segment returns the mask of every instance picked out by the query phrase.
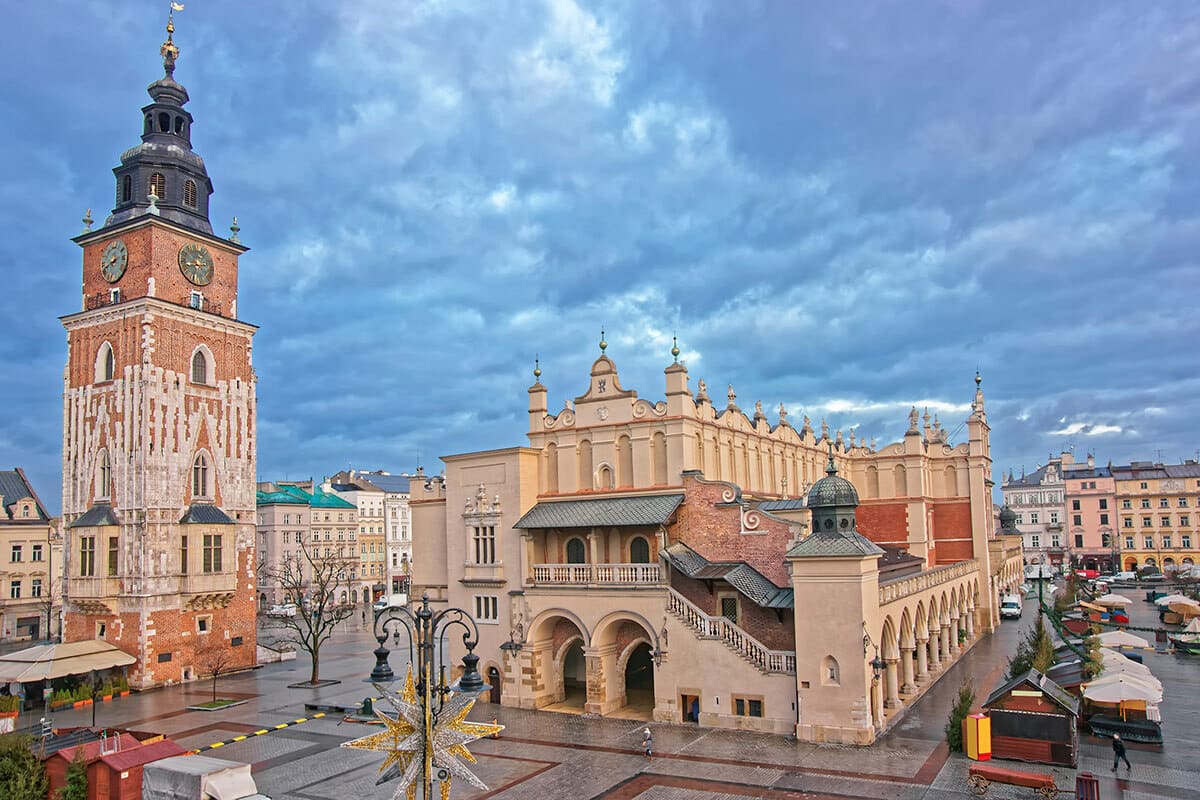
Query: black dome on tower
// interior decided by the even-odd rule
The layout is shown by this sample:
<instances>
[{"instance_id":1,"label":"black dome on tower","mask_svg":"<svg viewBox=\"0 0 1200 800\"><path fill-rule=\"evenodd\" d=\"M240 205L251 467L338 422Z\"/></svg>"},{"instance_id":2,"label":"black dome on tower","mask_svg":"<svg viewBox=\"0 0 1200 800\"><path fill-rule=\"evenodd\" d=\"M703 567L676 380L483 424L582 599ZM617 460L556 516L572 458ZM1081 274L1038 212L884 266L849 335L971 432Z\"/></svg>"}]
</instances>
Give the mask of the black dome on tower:
<instances>
[{"instance_id":1,"label":"black dome on tower","mask_svg":"<svg viewBox=\"0 0 1200 800\"><path fill-rule=\"evenodd\" d=\"M806 503L812 514L813 533L849 532L856 529L855 510L859 502L857 491L851 482L837 475L837 471L833 458L832 442L830 445L829 457L825 477L815 482L809 492Z\"/></svg>"},{"instance_id":2,"label":"black dome on tower","mask_svg":"<svg viewBox=\"0 0 1200 800\"><path fill-rule=\"evenodd\" d=\"M151 84L147 90L153 102L142 108L143 124L142 142L121 154L121 165L113 169L116 180L116 205L105 223L105 227L148 214L155 214L186 227L212 235L208 214L209 198L213 189L202 158L191 150L190 135L193 118L183 107L189 99L186 89L172 78L179 49L173 42L173 22L169 20L167 27L168 36L160 51L163 57L164 77Z\"/></svg>"}]
</instances>

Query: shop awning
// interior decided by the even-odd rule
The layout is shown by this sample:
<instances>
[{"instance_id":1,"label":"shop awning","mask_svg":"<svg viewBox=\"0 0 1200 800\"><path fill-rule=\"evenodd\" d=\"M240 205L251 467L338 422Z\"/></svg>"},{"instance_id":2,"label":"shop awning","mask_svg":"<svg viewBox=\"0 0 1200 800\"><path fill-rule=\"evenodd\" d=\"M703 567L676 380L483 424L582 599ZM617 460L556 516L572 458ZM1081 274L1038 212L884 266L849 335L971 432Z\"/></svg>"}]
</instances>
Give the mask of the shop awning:
<instances>
[{"instance_id":1,"label":"shop awning","mask_svg":"<svg viewBox=\"0 0 1200 800\"><path fill-rule=\"evenodd\" d=\"M93 670L102 670L135 664L136 659L106 641L84 641L80 642L41 645L5 655L0 657L0 683L27 682L89 673Z\"/></svg>"}]
</instances>

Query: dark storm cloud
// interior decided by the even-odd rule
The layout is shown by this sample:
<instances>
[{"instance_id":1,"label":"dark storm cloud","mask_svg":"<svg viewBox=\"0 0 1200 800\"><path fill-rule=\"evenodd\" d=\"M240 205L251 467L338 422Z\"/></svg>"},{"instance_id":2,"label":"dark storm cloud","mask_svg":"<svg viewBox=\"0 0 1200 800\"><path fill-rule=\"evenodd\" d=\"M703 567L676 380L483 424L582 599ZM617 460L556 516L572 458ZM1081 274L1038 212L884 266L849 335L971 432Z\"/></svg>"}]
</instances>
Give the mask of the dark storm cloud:
<instances>
[{"instance_id":1,"label":"dark storm cloud","mask_svg":"<svg viewBox=\"0 0 1200 800\"><path fill-rule=\"evenodd\" d=\"M626 387L660 398L673 334L678 334L694 387L701 377L719 406L732 383L742 409L762 402L885 442L902 435L910 406L928 406L953 433L969 410L975 368L983 372L997 468L1033 466L1059 447L1094 449L1101 460L1190 456L1197 445L1197 318L1189 298L1200 281L1196 175L1200 23L1192 7L1102 4L1086 13L1045 3L807 4L689 2L325 3L309 2L191 5L177 20L181 80L193 96L194 142L214 178L213 227L222 232L236 214L252 251L242 258L240 314L262 327L257 336L261 477L320 476L347 465L437 469L436 455L523 443L533 356L539 353L553 408L582 391L603 325ZM112 193L110 168L136 137L145 84L157 76L158 4L93 3L10 8L14 40L0 66L27 79L4 86L1 207L7 235L0 244L20 312L4 316L2 463L27 465L40 491L57 505L63 332L56 318L78 308L78 250L67 241L87 206L102 220Z\"/></svg>"}]
</instances>

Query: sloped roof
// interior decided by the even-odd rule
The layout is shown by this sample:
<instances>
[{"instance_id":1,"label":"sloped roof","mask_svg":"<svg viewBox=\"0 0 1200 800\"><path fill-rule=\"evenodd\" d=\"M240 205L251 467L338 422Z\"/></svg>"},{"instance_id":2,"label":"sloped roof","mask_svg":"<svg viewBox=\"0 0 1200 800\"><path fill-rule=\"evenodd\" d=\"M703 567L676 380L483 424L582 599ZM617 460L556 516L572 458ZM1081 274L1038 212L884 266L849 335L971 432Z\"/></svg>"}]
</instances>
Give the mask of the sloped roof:
<instances>
[{"instance_id":1,"label":"sloped roof","mask_svg":"<svg viewBox=\"0 0 1200 800\"><path fill-rule=\"evenodd\" d=\"M169 739L164 739L159 741L101 756L100 761L114 770L123 771L137 766L141 766L159 759L186 754L184 748L174 741Z\"/></svg>"},{"instance_id":2,"label":"sloped roof","mask_svg":"<svg viewBox=\"0 0 1200 800\"><path fill-rule=\"evenodd\" d=\"M109 503L98 503L70 524L70 528L96 526L119 525L119 519Z\"/></svg>"},{"instance_id":3,"label":"sloped roof","mask_svg":"<svg viewBox=\"0 0 1200 800\"><path fill-rule=\"evenodd\" d=\"M49 519L36 493L26 479L21 469L0 471L0 495L6 508L22 498L28 497L33 499L38 520L44 521Z\"/></svg>"},{"instance_id":4,"label":"sloped roof","mask_svg":"<svg viewBox=\"0 0 1200 800\"><path fill-rule=\"evenodd\" d=\"M222 524L235 524L234 520L218 507L210 504L192 504L180 520L181 523Z\"/></svg>"},{"instance_id":5,"label":"sloped roof","mask_svg":"<svg viewBox=\"0 0 1200 800\"><path fill-rule=\"evenodd\" d=\"M791 498L793 499L774 500L762 502L757 506L760 510L768 512L799 510L808 508L805 498Z\"/></svg>"},{"instance_id":6,"label":"sloped roof","mask_svg":"<svg viewBox=\"0 0 1200 800\"><path fill-rule=\"evenodd\" d=\"M256 491L256 505L274 505L278 504L297 505L309 505L311 495L298 487L290 485L278 486L276 491Z\"/></svg>"},{"instance_id":7,"label":"sloped roof","mask_svg":"<svg viewBox=\"0 0 1200 800\"><path fill-rule=\"evenodd\" d=\"M814 532L793 546L786 555L790 558L808 558L884 555L884 550L862 534L853 529L848 531Z\"/></svg>"},{"instance_id":8,"label":"sloped roof","mask_svg":"<svg viewBox=\"0 0 1200 800\"><path fill-rule=\"evenodd\" d=\"M698 580L723 580L762 608L792 608L794 604L793 589L777 586L747 563L730 561L711 562L683 542L675 542L665 550L668 561L681 573Z\"/></svg>"},{"instance_id":9,"label":"sloped roof","mask_svg":"<svg viewBox=\"0 0 1200 800\"><path fill-rule=\"evenodd\" d=\"M410 478L399 475L372 473L357 473L357 478L387 492L396 493L408 493L410 489Z\"/></svg>"},{"instance_id":10,"label":"sloped roof","mask_svg":"<svg viewBox=\"0 0 1200 800\"><path fill-rule=\"evenodd\" d=\"M1022 684L1027 684L1041 691L1052 701L1065 710L1078 716L1080 704L1079 699L1071 695L1052 680L1036 670L1031 669L1025 673L1011 680L991 693L983 705L988 706Z\"/></svg>"},{"instance_id":11,"label":"sloped roof","mask_svg":"<svg viewBox=\"0 0 1200 800\"><path fill-rule=\"evenodd\" d=\"M517 529L615 527L659 525L665 524L683 500L683 494L589 499L539 503L532 508L513 526Z\"/></svg>"},{"instance_id":12,"label":"sloped roof","mask_svg":"<svg viewBox=\"0 0 1200 800\"><path fill-rule=\"evenodd\" d=\"M316 508L328 508L356 510L357 506L336 495L318 490L312 494L309 503L310 506Z\"/></svg>"}]
</instances>

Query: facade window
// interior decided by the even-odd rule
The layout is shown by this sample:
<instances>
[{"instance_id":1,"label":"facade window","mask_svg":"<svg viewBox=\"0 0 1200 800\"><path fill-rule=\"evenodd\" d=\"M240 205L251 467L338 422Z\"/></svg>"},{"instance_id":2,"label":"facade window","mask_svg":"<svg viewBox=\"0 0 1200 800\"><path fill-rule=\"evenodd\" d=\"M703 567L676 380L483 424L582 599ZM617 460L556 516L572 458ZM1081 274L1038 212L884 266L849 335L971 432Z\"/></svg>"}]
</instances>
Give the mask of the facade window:
<instances>
[{"instance_id":1,"label":"facade window","mask_svg":"<svg viewBox=\"0 0 1200 800\"><path fill-rule=\"evenodd\" d=\"M1079 511L1081 508L1080 500L1076 499L1072 501L1072 511Z\"/></svg>"},{"instance_id":2,"label":"facade window","mask_svg":"<svg viewBox=\"0 0 1200 800\"><path fill-rule=\"evenodd\" d=\"M194 497L208 497L208 466L206 456L202 453L197 455L193 463L192 484L192 493Z\"/></svg>"},{"instance_id":3,"label":"facade window","mask_svg":"<svg viewBox=\"0 0 1200 800\"><path fill-rule=\"evenodd\" d=\"M1122 509L1131 509L1132 507L1131 500L1125 498L1122 502Z\"/></svg>"},{"instance_id":4,"label":"facade window","mask_svg":"<svg viewBox=\"0 0 1200 800\"><path fill-rule=\"evenodd\" d=\"M1082 525L1082 514L1074 514L1073 517L1073 525L1078 526Z\"/></svg>"},{"instance_id":5,"label":"facade window","mask_svg":"<svg viewBox=\"0 0 1200 800\"><path fill-rule=\"evenodd\" d=\"M1170 549L1172 546L1172 538L1170 534L1164 534L1162 537L1162 548L1166 549Z\"/></svg>"},{"instance_id":6,"label":"facade window","mask_svg":"<svg viewBox=\"0 0 1200 800\"><path fill-rule=\"evenodd\" d=\"M80 577L95 577L95 536L85 536L80 538Z\"/></svg>"},{"instance_id":7,"label":"facade window","mask_svg":"<svg viewBox=\"0 0 1200 800\"><path fill-rule=\"evenodd\" d=\"M490 526L475 526L473 539L475 564L494 564L496 560L496 546L495 527Z\"/></svg>"},{"instance_id":8,"label":"facade window","mask_svg":"<svg viewBox=\"0 0 1200 800\"><path fill-rule=\"evenodd\" d=\"M1128 528L1133 528L1133 520L1131 517L1123 518L1123 527Z\"/></svg>"},{"instance_id":9,"label":"facade window","mask_svg":"<svg viewBox=\"0 0 1200 800\"><path fill-rule=\"evenodd\" d=\"M496 622L498 619L498 598L495 596L475 596L475 619L479 622Z\"/></svg>"},{"instance_id":10,"label":"facade window","mask_svg":"<svg viewBox=\"0 0 1200 800\"><path fill-rule=\"evenodd\" d=\"M191 381L196 384L204 385L208 384L208 367L207 360L203 351L198 348L192 357L191 372Z\"/></svg>"},{"instance_id":11,"label":"facade window","mask_svg":"<svg viewBox=\"0 0 1200 800\"><path fill-rule=\"evenodd\" d=\"M1074 536L1075 546L1077 548L1082 548L1084 545L1084 538L1082 534L1077 534Z\"/></svg>"},{"instance_id":12,"label":"facade window","mask_svg":"<svg viewBox=\"0 0 1200 800\"><path fill-rule=\"evenodd\" d=\"M1037 534L1032 534L1030 538L1031 538L1031 547L1036 548L1040 548L1040 536Z\"/></svg>"},{"instance_id":13,"label":"facade window","mask_svg":"<svg viewBox=\"0 0 1200 800\"><path fill-rule=\"evenodd\" d=\"M1152 517L1148 516L1142 516L1142 527L1152 527Z\"/></svg>"},{"instance_id":14,"label":"facade window","mask_svg":"<svg viewBox=\"0 0 1200 800\"><path fill-rule=\"evenodd\" d=\"M291 534L288 530L283 533L283 544L290 544L290 536Z\"/></svg>"},{"instance_id":15,"label":"facade window","mask_svg":"<svg viewBox=\"0 0 1200 800\"><path fill-rule=\"evenodd\" d=\"M165 198L166 194L166 184L165 177L160 173L153 173L150 177L150 185L151 191L155 194L156 198L161 199Z\"/></svg>"},{"instance_id":16,"label":"facade window","mask_svg":"<svg viewBox=\"0 0 1200 800\"><path fill-rule=\"evenodd\" d=\"M1154 549L1154 541L1152 536L1146 535L1144 538L1144 549Z\"/></svg>"},{"instance_id":17,"label":"facade window","mask_svg":"<svg viewBox=\"0 0 1200 800\"><path fill-rule=\"evenodd\" d=\"M1181 547L1186 548L1191 548L1192 545L1191 540L1191 536L1188 534L1182 534L1181 537Z\"/></svg>"},{"instance_id":18,"label":"facade window","mask_svg":"<svg viewBox=\"0 0 1200 800\"><path fill-rule=\"evenodd\" d=\"M1148 483L1146 482L1141 482L1140 485L1140 489L1144 490L1148 489Z\"/></svg>"},{"instance_id":19,"label":"facade window","mask_svg":"<svg viewBox=\"0 0 1200 800\"><path fill-rule=\"evenodd\" d=\"M1051 548L1057 548L1061 546L1061 542L1059 534L1051 534Z\"/></svg>"},{"instance_id":20,"label":"facade window","mask_svg":"<svg viewBox=\"0 0 1200 800\"><path fill-rule=\"evenodd\" d=\"M1109 524L1109 516L1106 512L1099 515L1099 521L1100 525L1104 526Z\"/></svg>"},{"instance_id":21,"label":"facade window","mask_svg":"<svg viewBox=\"0 0 1200 800\"><path fill-rule=\"evenodd\" d=\"M43 561L43 545L39 544L33 544L31 550L31 561L35 562L39 562ZM1186 516L1182 519L1186 520ZM1185 522L1181 524L1187 524Z\"/></svg>"},{"instance_id":22,"label":"facade window","mask_svg":"<svg viewBox=\"0 0 1200 800\"><path fill-rule=\"evenodd\" d=\"M13 544L11 547L11 551L10 560L15 563L23 561L22 551L23 547L21 544Z\"/></svg>"},{"instance_id":23,"label":"facade window","mask_svg":"<svg viewBox=\"0 0 1200 800\"><path fill-rule=\"evenodd\" d=\"M1105 510L1108 508L1107 499L1102 497L1099 501L1099 507L1101 510Z\"/></svg>"},{"instance_id":24,"label":"facade window","mask_svg":"<svg viewBox=\"0 0 1200 800\"><path fill-rule=\"evenodd\" d=\"M581 564L586 562L585 553L585 548L583 540L577 537L569 540L566 546L567 563L572 564Z\"/></svg>"},{"instance_id":25,"label":"facade window","mask_svg":"<svg viewBox=\"0 0 1200 800\"><path fill-rule=\"evenodd\" d=\"M1159 505L1160 508L1169 508L1169 499L1164 497L1165 498L1160 498Z\"/></svg>"},{"instance_id":26,"label":"facade window","mask_svg":"<svg viewBox=\"0 0 1200 800\"><path fill-rule=\"evenodd\" d=\"M1151 507L1150 500L1147 498L1143 498L1141 501L1141 509L1148 509Z\"/></svg>"},{"instance_id":27,"label":"facade window","mask_svg":"<svg viewBox=\"0 0 1200 800\"><path fill-rule=\"evenodd\" d=\"M118 564L118 537L109 537L108 542L107 565L107 574L110 578L118 574L117 566Z\"/></svg>"},{"instance_id":28,"label":"facade window","mask_svg":"<svg viewBox=\"0 0 1200 800\"><path fill-rule=\"evenodd\" d=\"M1182 508L1188 507L1188 502L1186 497L1180 497L1178 500L1178 506Z\"/></svg>"},{"instance_id":29,"label":"facade window","mask_svg":"<svg viewBox=\"0 0 1200 800\"><path fill-rule=\"evenodd\" d=\"M1050 511L1049 514L1049 524L1055 524L1059 522L1058 515L1058 511Z\"/></svg>"},{"instance_id":30,"label":"facade window","mask_svg":"<svg viewBox=\"0 0 1200 800\"><path fill-rule=\"evenodd\" d=\"M101 499L106 499L111 497L111 467L108 455L106 450L102 450L99 457L97 497Z\"/></svg>"},{"instance_id":31,"label":"facade window","mask_svg":"<svg viewBox=\"0 0 1200 800\"><path fill-rule=\"evenodd\" d=\"M12 580L10 584L10 599L19 599L21 596L22 582L19 580Z\"/></svg>"},{"instance_id":32,"label":"facade window","mask_svg":"<svg viewBox=\"0 0 1200 800\"><path fill-rule=\"evenodd\" d=\"M181 537L180 544L180 571L182 575L188 574L189 555L188 542L188 536L185 535Z\"/></svg>"},{"instance_id":33,"label":"facade window","mask_svg":"<svg viewBox=\"0 0 1200 800\"><path fill-rule=\"evenodd\" d=\"M203 537L203 571L206 573L222 572L222 535L216 534L205 534Z\"/></svg>"},{"instance_id":34,"label":"facade window","mask_svg":"<svg viewBox=\"0 0 1200 800\"><path fill-rule=\"evenodd\" d=\"M38 578L31 579L31 596L37 598L43 597L43 585L42 580Z\"/></svg>"},{"instance_id":35,"label":"facade window","mask_svg":"<svg viewBox=\"0 0 1200 800\"><path fill-rule=\"evenodd\" d=\"M203 310L204 300L203 292L197 290L193 290L190 292L189 305L190 308L198 310Z\"/></svg>"},{"instance_id":36,"label":"facade window","mask_svg":"<svg viewBox=\"0 0 1200 800\"><path fill-rule=\"evenodd\" d=\"M630 559L632 563L642 564L650 562L649 544L644 537L638 536L631 541L630 548Z\"/></svg>"},{"instance_id":37,"label":"facade window","mask_svg":"<svg viewBox=\"0 0 1200 800\"><path fill-rule=\"evenodd\" d=\"M1163 516L1160 520L1160 527L1171 527L1172 521L1171 517L1167 516Z\"/></svg>"},{"instance_id":38,"label":"facade window","mask_svg":"<svg viewBox=\"0 0 1200 800\"><path fill-rule=\"evenodd\" d=\"M195 209L197 202L197 188L195 182L189 179L184 183L184 204Z\"/></svg>"},{"instance_id":39,"label":"facade window","mask_svg":"<svg viewBox=\"0 0 1200 800\"><path fill-rule=\"evenodd\" d=\"M1039 524L1039 512L1030 512L1030 520L1031 524Z\"/></svg>"},{"instance_id":40,"label":"facade window","mask_svg":"<svg viewBox=\"0 0 1200 800\"><path fill-rule=\"evenodd\" d=\"M1111 547L1111 536L1108 534L1102 534L1102 546L1106 548Z\"/></svg>"},{"instance_id":41,"label":"facade window","mask_svg":"<svg viewBox=\"0 0 1200 800\"><path fill-rule=\"evenodd\" d=\"M721 615L736 625L738 621L738 612L737 597L730 595L720 597L720 605Z\"/></svg>"},{"instance_id":42,"label":"facade window","mask_svg":"<svg viewBox=\"0 0 1200 800\"><path fill-rule=\"evenodd\" d=\"M741 697L734 695L734 708L735 714L739 716L763 717L763 700L760 698Z\"/></svg>"},{"instance_id":43,"label":"facade window","mask_svg":"<svg viewBox=\"0 0 1200 800\"><path fill-rule=\"evenodd\" d=\"M1186 527L1190 525L1190 519L1188 515L1181 515L1179 519L1179 523L1180 527ZM37 555L39 546L35 544L35 556L34 560L40 560L36 557Z\"/></svg>"},{"instance_id":44,"label":"facade window","mask_svg":"<svg viewBox=\"0 0 1200 800\"><path fill-rule=\"evenodd\" d=\"M1015 516L1015 523L1019 525L1024 523L1023 514L1017 513Z\"/></svg>"},{"instance_id":45,"label":"facade window","mask_svg":"<svg viewBox=\"0 0 1200 800\"><path fill-rule=\"evenodd\" d=\"M1134 540L1134 536L1125 536L1125 546L1124 544L1126 550L1131 550L1135 548Z\"/></svg>"}]
</instances>

